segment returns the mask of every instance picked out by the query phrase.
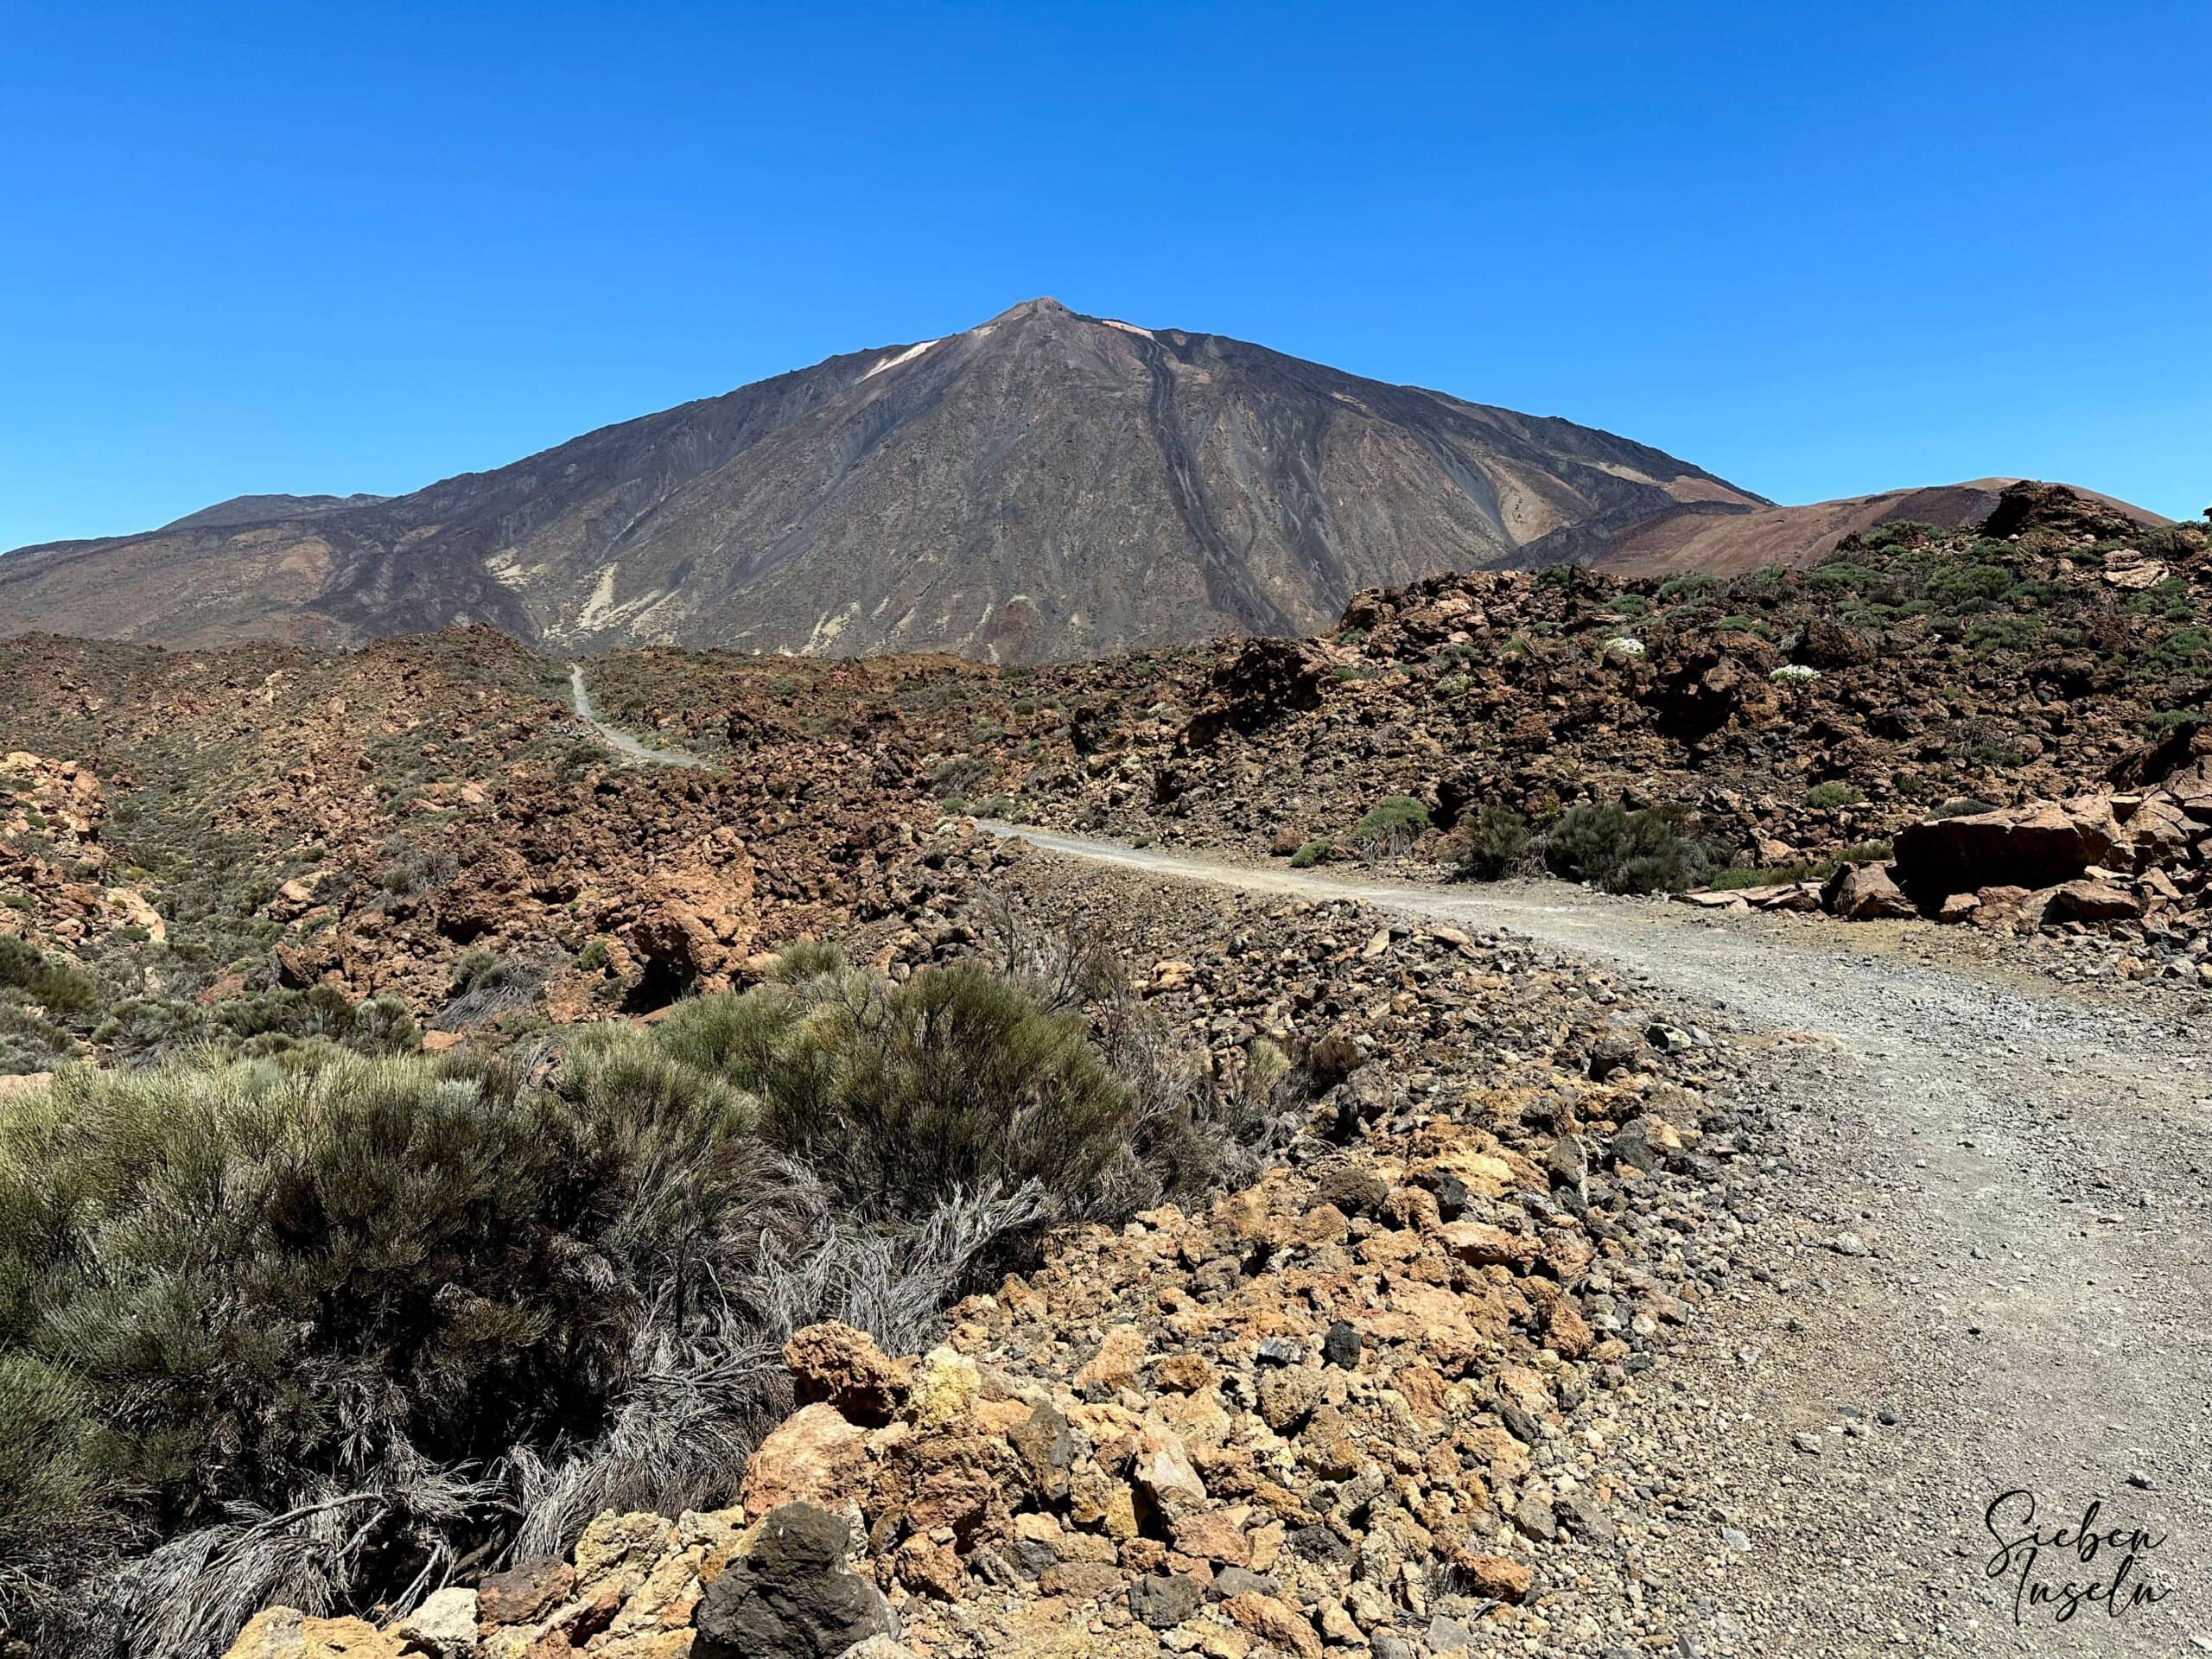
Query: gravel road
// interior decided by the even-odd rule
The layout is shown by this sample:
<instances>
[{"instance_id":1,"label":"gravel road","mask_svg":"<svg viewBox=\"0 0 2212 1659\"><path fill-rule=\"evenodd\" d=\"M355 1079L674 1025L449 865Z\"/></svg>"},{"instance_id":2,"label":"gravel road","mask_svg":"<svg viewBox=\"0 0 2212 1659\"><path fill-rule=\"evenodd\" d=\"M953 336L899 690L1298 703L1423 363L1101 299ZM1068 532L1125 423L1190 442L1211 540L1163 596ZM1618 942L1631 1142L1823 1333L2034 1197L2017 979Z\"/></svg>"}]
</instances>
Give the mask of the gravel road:
<instances>
[{"instance_id":1,"label":"gravel road","mask_svg":"<svg viewBox=\"0 0 2212 1659\"><path fill-rule=\"evenodd\" d=\"M633 737L599 718L591 702L582 664L571 663L570 666L574 710L603 742L625 758L647 764L682 767L702 767L708 763L681 750L650 748Z\"/></svg>"},{"instance_id":2,"label":"gravel road","mask_svg":"<svg viewBox=\"0 0 2212 1659\"><path fill-rule=\"evenodd\" d=\"M1757 1055L1751 1076L1792 1126L1776 1173L1783 1203L1758 1229L1752 1264L1655 1380L1648 1440L1619 1449L1665 1492L1664 1518L1643 1536L1635 1592L1669 1619L1681 1655L2212 1654L2212 1065L2206 1032L2069 990L1906 962L1883 949L1895 928L1796 925L1541 883L1444 888L1220 861L1008 826L989 826L1057 853L1181 879L1315 899L1351 898L1385 911L1518 934L1623 973ZM2101 1505L2094 1531L2144 1529L2156 1542L2100 1542L2092 1559L2052 1530L2076 1527L2092 1501ZM2002 1559L1986 1518L1993 1500L2030 1491L2000 1513L2007 1541L2033 1529L2046 1537ZM2085 1599L2064 1621L2065 1586L2110 1585L2125 1563L2117 1611ZM2128 1606L2138 1585L2164 1599Z\"/></svg>"}]
</instances>

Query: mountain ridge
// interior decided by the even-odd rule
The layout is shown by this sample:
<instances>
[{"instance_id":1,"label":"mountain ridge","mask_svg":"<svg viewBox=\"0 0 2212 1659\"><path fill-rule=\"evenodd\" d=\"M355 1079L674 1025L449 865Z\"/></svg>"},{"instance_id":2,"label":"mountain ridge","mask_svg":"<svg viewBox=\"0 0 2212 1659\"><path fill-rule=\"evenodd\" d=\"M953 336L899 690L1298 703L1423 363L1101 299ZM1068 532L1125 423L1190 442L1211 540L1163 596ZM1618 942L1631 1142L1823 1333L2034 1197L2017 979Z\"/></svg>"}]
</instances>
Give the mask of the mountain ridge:
<instances>
[{"instance_id":1,"label":"mountain ridge","mask_svg":"<svg viewBox=\"0 0 2212 1659\"><path fill-rule=\"evenodd\" d=\"M329 646L467 623L493 626L532 644L581 653L654 644L838 655L943 649L987 660L1034 661L1179 645L1224 634L1304 634L1329 626L1354 593L1452 571L1606 556L1630 538L1682 539L1715 517L1794 512L1662 450L1596 429L1366 378L1225 336L1084 315L1039 297L956 334L847 353L717 395L599 428L499 468L456 474L397 497L240 497L143 534L22 549L0 558L0 635L33 629L198 645L266 637Z\"/></svg>"}]
</instances>

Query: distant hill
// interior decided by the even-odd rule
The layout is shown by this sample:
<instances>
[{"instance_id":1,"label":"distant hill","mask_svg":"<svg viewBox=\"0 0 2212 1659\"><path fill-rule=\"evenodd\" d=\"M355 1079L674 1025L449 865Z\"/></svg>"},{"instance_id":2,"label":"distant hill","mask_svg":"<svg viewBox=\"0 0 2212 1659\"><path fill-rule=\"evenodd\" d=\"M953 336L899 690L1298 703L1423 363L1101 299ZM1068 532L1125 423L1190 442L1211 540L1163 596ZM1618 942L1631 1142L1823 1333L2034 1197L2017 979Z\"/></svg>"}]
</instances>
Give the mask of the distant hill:
<instances>
[{"instance_id":1,"label":"distant hill","mask_svg":"<svg viewBox=\"0 0 2212 1659\"><path fill-rule=\"evenodd\" d=\"M1607 537L1587 550L1586 562L1628 575L1694 570L1720 575L1742 574L1769 563L1793 567L1811 563L1831 551L1846 535L1903 521L1922 522L1948 531L1976 528L1994 511L2003 491L2018 479L1990 478L1959 484L1899 490L1796 506L1770 506L1746 512L1713 512L1690 509L1659 516ZM2140 524L2154 527L2171 521L2095 492L2081 493ZM1532 550L1538 563L1564 550L1565 537Z\"/></svg>"}]
</instances>

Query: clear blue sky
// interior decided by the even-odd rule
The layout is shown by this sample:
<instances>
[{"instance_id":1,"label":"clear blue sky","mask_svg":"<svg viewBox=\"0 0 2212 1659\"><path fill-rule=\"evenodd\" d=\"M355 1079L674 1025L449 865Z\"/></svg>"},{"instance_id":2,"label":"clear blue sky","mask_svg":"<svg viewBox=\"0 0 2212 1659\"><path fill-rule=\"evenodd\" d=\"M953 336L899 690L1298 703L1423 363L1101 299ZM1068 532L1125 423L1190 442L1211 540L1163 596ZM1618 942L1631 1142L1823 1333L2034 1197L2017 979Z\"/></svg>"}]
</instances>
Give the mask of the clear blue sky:
<instances>
[{"instance_id":1,"label":"clear blue sky","mask_svg":"<svg viewBox=\"0 0 2212 1659\"><path fill-rule=\"evenodd\" d=\"M943 334L1040 293L1085 311L1238 335L1359 372L1617 429L1786 501L2005 472L2074 480L2177 515L2212 500L2212 6L2189 4L981 6L102 4L10 1L0 29L0 544L142 528L239 492L398 492L842 351Z\"/></svg>"}]
</instances>

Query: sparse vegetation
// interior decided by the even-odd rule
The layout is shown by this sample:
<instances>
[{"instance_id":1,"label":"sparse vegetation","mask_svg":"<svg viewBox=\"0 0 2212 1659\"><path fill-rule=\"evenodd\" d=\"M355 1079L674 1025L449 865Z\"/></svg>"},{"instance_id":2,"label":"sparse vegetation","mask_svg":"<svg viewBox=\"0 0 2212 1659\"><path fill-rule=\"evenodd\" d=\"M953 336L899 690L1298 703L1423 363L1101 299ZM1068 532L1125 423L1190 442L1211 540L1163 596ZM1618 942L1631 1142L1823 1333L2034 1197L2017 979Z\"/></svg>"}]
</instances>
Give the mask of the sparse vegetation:
<instances>
[{"instance_id":1,"label":"sparse vegetation","mask_svg":"<svg viewBox=\"0 0 2212 1659\"><path fill-rule=\"evenodd\" d=\"M569 1035L550 1069L486 1057L371 1058L322 1045L250 1060L188 1059L139 1074L73 1067L0 1117L0 1523L9 1623L35 1618L57 1647L180 1659L214 1649L256 1605L415 1598L468 1560L558 1548L599 1508L695 1507L727 1500L753 1437L789 1403L775 1348L795 1325L838 1316L911 1347L981 1265L1052 1220L1122 1215L1205 1170L1187 1103L1016 981L969 966L924 970L897 984L817 947L796 951L754 992L687 1001L658 1027L594 1026ZM498 963L473 962L463 996L504 980Z\"/></svg>"},{"instance_id":2,"label":"sparse vegetation","mask_svg":"<svg viewBox=\"0 0 2212 1659\"><path fill-rule=\"evenodd\" d=\"M1395 855L1404 853L1431 825L1429 809L1420 800L1405 795L1384 797L1365 813L1353 830L1352 840L1363 850L1373 854Z\"/></svg>"},{"instance_id":3,"label":"sparse vegetation","mask_svg":"<svg viewBox=\"0 0 2212 1659\"><path fill-rule=\"evenodd\" d=\"M1815 785L1807 791L1805 799L1808 806L1824 810L1862 804L1866 798L1863 791L1855 785L1845 780L1830 780Z\"/></svg>"},{"instance_id":4,"label":"sparse vegetation","mask_svg":"<svg viewBox=\"0 0 2212 1659\"><path fill-rule=\"evenodd\" d=\"M1684 890L1700 884L1717 862L1713 851L1694 837L1693 819L1681 809L1665 805L1634 810L1617 803L1597 803L1569 808L1550 828L1543 839L1542 857L1547 868L1567 879L1588 882L1607 892L1637 893Z\"/></svg>"},{"instance_id":5,"label":"sparse vegetation","mask_svg":"<svg viewBox=\"0 0 2212 1659\"><path fill-rule=\"evenodd\" d=\"M1446 838L1441 849L1449 870L1459 879L1486 881L1498 880L1519 871L1529 859L1534 843L1526 821L1520 813L1500 803L1490 802L1460 822Z\"/></svg>"}]
</instances>

